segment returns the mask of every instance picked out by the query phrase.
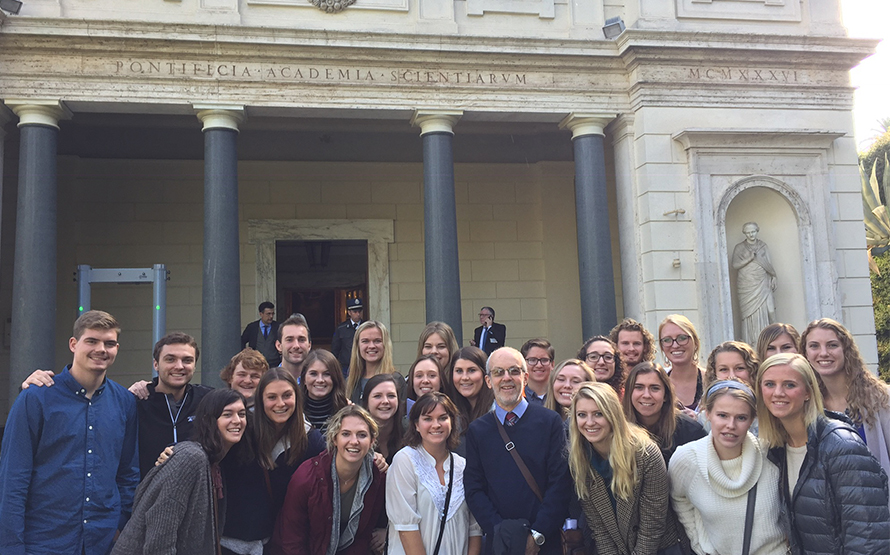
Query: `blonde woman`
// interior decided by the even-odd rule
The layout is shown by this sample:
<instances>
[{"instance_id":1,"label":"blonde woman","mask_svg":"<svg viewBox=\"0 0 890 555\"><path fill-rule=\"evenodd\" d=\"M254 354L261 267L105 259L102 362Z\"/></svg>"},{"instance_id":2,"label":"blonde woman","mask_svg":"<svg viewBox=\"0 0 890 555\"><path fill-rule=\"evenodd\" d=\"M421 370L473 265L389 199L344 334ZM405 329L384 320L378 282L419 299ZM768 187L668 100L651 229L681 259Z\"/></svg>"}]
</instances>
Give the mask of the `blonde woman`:
<instances>
[{"instance_id":1,"label":"blonde woman","mask_svg":"<svg viewBox=\"0 0 890 555\"><path fill-rule=\"evenodd\" d=\"M677 395L690 416L696 411L704 390L703 378L705 373L699 368L699 357L701 344L699 336L692 322L683 315L673 314L666 317L659 326L658 330L659 344L665 359L670 366L668 372Z\"/></svg>"},{"instance_id":2,"label":"blonde woman","mask_svg":"<svg viewBox=\"0 0 890 555\"><path fill-rule=\"evenodd\" d=\"M580 386L573 399L571 412L569 468L599 555L623 554L648 555L683 554L677 531L676 520L669 507L669 483L664 460L658 447L644 430L626 421L617 395L611 386L601 383L585 383Z\"/></svg>"},{"instance_id":3,"label":"blonde woman","mask_svg":"<svg viewBox=\"0 0 890 555\"><path fill-rule=\"evenodd\" d=\"M551 374L544 404L546 408L556 411L564 420L568 420L573 396L583 382L597 382L594 370L583 361L579 359L568 359L558 364Z\"/></svg>"},{"instance_id":4,"label":"blonde woman","mask_svg":"<svg viewBox=\"0 0 890 555\"><path fill-rule=\"evenodd\" d=\"M749 384L733 379L717 381L710 386L705 397L704 408L710 423L711 433L706 437L679 447L674 454L669 469L672 505L690 540L693 551L698 554L733 555L744 553L749 498L753 496L754 508L750 524L749 555L785 555L788 548L784 532L780 525L779 469L766 460L766 451L750 430L756 414L756 398Z\"/></svg>"},{"instance_id":5,"label":"blonde woman","mask_svg":"<svg viewBox=\"0 0 890 555\"><path fill-rule=\"evenodd\" d=\"M396 371L393 363L392 344L388 330L385 325L377 321L370 320L361 324L355 332L349 368L349 374L346 384L346 394L353 404L361 404L364 387L370 377L380 374L397 374L401 378L400 385L401 398L405 399L406 389L406 383L403 376Z\"/></svg>"},{"instance_id":6,"label":"blonde woman","mask_svg":"<svg viewBox=\"0 0 890 555\"><path fill-rule=\"evenodd\" d=\"M890 517L887 476L850 425L825 418L823 401L814 370L806 358L798 354L778 354L762 362L757 382L757 409L760 439L770 446L768 459L780 469L779 494L790 528L788 537L794 554L890 553Z\"/></svg>"}]
</instances>

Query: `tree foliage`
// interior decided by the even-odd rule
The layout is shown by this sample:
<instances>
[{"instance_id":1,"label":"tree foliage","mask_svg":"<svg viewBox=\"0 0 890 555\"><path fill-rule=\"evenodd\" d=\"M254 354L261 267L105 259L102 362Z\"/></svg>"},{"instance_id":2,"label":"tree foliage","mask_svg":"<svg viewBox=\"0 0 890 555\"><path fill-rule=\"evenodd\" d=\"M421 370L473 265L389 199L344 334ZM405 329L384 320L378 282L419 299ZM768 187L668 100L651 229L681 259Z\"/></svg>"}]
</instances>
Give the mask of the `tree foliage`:
<instances>
[{"instance_id":1,"label":"tree foliage","mask_svg":"<svg viewBox=\"0 0 890 555\"><path fill-rule=\"evenodd\" d=\"M880 275L873 272L871 274L871 281L879 359L879 369L881 378L890 382L890 251L873 257L880 271Z\"/></svg>"}]
</instances>

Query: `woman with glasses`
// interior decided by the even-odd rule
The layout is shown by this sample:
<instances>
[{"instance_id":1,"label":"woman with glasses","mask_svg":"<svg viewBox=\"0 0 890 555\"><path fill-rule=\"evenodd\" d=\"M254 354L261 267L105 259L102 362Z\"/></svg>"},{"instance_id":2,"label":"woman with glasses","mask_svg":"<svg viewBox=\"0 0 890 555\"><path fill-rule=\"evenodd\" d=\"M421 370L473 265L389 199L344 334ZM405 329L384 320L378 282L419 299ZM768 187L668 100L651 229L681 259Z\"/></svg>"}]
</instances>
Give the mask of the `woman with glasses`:
<instances>
[{"instance_id":1,"label":"woman with glasses","mask_svg":"<svg viewBox=\"0 0 890 555\"><path fill-rule=\"evenodd\" d=\"M620 398L623 394L624 370L616 345L607 337L599 335L587 340L582 346L578 353L577 357L587 363L594 371L597 382L609 384L616 392Z\"/></svg>"},{"instance_id":2,"label":"woman with glasses","mask_svg":"<svg viewBox=\"0 0 890 555\"><path fill-rule=\"evenodd\" d=\"M670 366L668 373L678 398L691 416L696 411L703 393L703 372L699 367L700 339L691 321L683 315L673 314L665 318L658 327L659 344L664 357Z\"/></svg>"},{"instance_id":3,"label":"woman with glasses","mask_svg":"<svg viewBox=\"0 0 890 555\"><path fill-rule=\"evenodd\" d=\"M636 366L630 371L626 383L626 393L622 401L624 413L628 421L643 427L660 447L667 466L675 450L679 446L705 437L706 433L702 425L679 409L673 385L664 368L655 362L644 362Z\"/></svg>"}]
</instances>

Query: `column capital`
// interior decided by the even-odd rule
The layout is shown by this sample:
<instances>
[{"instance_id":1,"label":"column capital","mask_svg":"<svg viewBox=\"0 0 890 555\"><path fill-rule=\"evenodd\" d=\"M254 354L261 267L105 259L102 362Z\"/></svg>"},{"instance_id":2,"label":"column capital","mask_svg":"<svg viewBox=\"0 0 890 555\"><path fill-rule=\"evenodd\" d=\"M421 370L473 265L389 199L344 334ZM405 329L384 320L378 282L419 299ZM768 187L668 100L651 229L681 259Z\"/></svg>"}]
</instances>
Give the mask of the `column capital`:
<instances>
[{"instance_id":1,"label":"column capital","mask_svg":"<svg viewBox=\"0 0 890 555\"><path fill-rule=\"evenodd\" d=\"M568 129L573 133L572 139L588 135L599 135L604 136L604 129L610 122L616 118L616 114L598 113L573 113L566 116L559 124L559 129Z\"/></svg>"},{"instance_id":2,"label":"column capital","mask_svg":"<svg viewBox=\"0 0 890 555\"><path fill-rule=\"evenodd\" d=\"M71 119L72 113L61 100L39 99L5 99L4 102L20 119L18 127L25 125L41 125L53 127L58 129L58 122L62 119Z\"/></svg>"},{"instance_id":3,"label":"column capital","mask_svg":"<svg viewBox=\"0 0 890 555\"><path fill-rule=\"evenodd\" d=\"M239 126L246 118L244 105L204 103L193 103L192 106L195 111L198 118L204 125L202 131L206 131L209 129L230 129L235 131L239 131Z\"/></svg>"},{"instance_id":4,"label":"column capital","mask_svg":"<svg viewBox=\"0 0 890 555\"><path fill-rule=\"evenodd\" d=\"M453 134L453 127L463 114L463 111L457 110L433 110L416 110L411 120L411 125L421 127L421 136L433 132L441 132Z\"/></svg>"}]
</instances>

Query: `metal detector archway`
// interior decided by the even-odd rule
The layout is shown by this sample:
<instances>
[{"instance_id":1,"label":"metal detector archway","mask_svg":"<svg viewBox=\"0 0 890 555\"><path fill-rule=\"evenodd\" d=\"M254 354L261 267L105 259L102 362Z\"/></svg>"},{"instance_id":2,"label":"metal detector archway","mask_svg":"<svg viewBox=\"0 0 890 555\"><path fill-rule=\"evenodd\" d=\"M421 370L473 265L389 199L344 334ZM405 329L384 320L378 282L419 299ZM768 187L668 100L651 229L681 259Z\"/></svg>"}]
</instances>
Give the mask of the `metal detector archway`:
<instances>
[{"instance_id":1,"label":"metal detector archway","mask_svg":"<svg viewBox=\"0 0 890 555\"><path fill-rule=\"evenodd\" d=\"M166 283L169 279L169 274L164 264L155 264L150 268L94 268L88 265L77 265L76 280L78 288L78 315L90 310L91 300L91 284L96 283L151 283L153 291L152 347L166 332Z\"/></svg>"}]
</instances>

